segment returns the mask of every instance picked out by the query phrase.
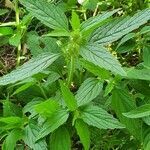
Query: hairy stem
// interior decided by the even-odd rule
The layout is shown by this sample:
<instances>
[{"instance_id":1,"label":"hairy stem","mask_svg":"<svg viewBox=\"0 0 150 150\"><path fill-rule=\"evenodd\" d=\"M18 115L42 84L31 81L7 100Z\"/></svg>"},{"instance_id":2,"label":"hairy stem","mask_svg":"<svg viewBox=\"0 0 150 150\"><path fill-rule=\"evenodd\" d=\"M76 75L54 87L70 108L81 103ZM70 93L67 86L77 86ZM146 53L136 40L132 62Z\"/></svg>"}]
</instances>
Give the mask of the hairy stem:
<instances>
[{"instance_id":1,"label":"hairy stem","mask_svg":"<svg viewBox=\"0 0 150 150\"><path fill-rule=\"evenodd\" d=\"M19 26L20 22L19 15L19 5L18 7L19 3L18 0L15 0L15 8L16 16L16 20L17 32L20 32L20 27ZM20 60L21 48L21 43L20 43L17 48L17 66L21 65L20 64Z\"/></svg>"},{"instance_id":2,"label":"hairy stem","mask_svg":"<svg viewBox=\"0 0 150 150\"><path fill-rule=\"evenodd\" d=\"M75 66L75 61L73 56L72 55L70 62L68 75L68 79L67 84L69 88L73 79L74 70Z\"/></svg>"}]
</instances>

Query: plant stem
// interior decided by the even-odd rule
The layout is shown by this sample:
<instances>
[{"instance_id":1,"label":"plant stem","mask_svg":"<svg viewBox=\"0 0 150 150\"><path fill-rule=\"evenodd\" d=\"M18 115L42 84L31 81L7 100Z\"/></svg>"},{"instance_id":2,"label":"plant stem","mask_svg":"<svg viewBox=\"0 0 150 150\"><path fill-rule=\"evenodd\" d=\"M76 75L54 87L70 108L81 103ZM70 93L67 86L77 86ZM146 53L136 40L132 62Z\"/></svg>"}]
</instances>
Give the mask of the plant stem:
<instances>
[{"instance_id":1,"label":"plant stem","mask_svg":"<svg viewBox=\"0 0 150 150\"><path fill-rule=\"evenodd\" d=\"M68 87L70 87L73 77L75 65L75 61L73 56L71 56L70 65L68 75L68 79L67 83Z\"/></svg>"},{"instance_id":2,"label":"plant stem","mask_svg":"<svg viewBox=\"0 0 150 150\"><path fill-rule=\"evenodd\" d=\"M19 14L19 5L18 7L19 3L18 0L15 0L15 8L16 16L16 20L17 32L20 32L20 26L19 28L20 23ZM17 66L21 65L20 64L20 60L21 46L21 41L19 45L18 44L17 53Z\"/></svg>"}]
</instances>

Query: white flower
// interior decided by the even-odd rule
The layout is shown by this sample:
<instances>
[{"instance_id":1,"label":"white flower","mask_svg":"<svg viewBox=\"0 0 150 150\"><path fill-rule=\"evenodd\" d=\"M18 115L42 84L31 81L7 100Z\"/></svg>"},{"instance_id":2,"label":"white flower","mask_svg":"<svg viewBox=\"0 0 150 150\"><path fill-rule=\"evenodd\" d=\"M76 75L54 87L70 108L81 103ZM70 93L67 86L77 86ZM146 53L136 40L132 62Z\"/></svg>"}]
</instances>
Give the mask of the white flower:
<instances>
[{"instance_id":1,"label":"white flower","mask_svg":"<svg viewBox=\"0 0 150 150\"><path fill-rule=\"evenodd\" d=\"M78 0L79 5L80 4L83 4L85 0Z\"/></svg>"}]
</instances>

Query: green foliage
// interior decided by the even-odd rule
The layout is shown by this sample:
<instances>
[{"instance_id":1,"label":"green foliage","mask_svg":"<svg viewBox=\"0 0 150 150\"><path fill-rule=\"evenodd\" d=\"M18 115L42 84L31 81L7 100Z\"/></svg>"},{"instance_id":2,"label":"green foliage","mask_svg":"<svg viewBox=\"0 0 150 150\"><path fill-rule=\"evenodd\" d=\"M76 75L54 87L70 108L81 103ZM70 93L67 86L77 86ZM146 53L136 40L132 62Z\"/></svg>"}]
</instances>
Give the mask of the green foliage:
<instances>
[{"instance_id":1,"label":"green foliage","mask_svg":"<svg viewBox=\"0 0 150 150\"><path fill-rule=\"evenodd\" d=\"M132 2L129 0L125 1L105 0L85 0L84 2L80 0L16 0L12 1L6 1L5 6L11 9L10 14L8 9L0 9L0 73L3 77L0 77L0 135L2 150L28 149L39 150L60 150L83 149L87 150L134 149L144 149L149 150L150 142L150 78L150 63L149 59L150 55L150 28L149 24L150 16L150 11L146 2L136 0Z\"/></svg>"}]
</instances>

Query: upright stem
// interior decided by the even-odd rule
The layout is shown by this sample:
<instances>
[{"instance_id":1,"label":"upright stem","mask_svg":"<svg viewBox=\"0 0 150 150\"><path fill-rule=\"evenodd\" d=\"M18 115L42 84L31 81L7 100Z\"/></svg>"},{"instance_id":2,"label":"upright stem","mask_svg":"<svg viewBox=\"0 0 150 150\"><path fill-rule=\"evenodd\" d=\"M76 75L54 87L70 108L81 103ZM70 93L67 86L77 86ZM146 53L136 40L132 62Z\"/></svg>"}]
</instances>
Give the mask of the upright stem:
<instances>
[{"instance_id":1,"label":"upright stem","mask_svg":"<svg viewBox=\"0 0 150 150\"><path fill-rule=\"evenodd\" d=\"M15 0L15 8L16 16L16 20L17 32L20 32L20 26L19 28L20 23L19 14L19 8L18 4L19 4L18 0ZM21 42L18 46L17 51L17 65L18 67L20 63L20 59L21 47Z\"/></svg>"},{"instance_id":2,"label":"upright stem","mask_svg":"<svg viewBox=\"0 0 150 150\"><path fill-rule=\"evenodd\" d=\"M75 61L73 56L71 56L70 65L68 75L68 79L67 84L69 88L73 79L74 70L75 66Z\"/></svg>"}]
</instances>

